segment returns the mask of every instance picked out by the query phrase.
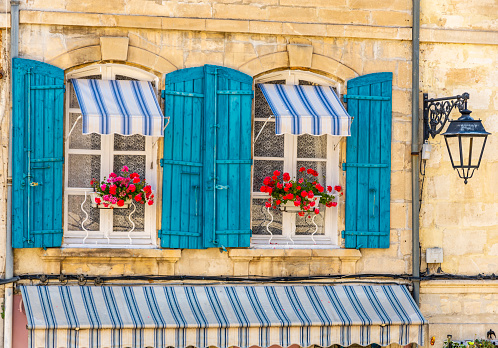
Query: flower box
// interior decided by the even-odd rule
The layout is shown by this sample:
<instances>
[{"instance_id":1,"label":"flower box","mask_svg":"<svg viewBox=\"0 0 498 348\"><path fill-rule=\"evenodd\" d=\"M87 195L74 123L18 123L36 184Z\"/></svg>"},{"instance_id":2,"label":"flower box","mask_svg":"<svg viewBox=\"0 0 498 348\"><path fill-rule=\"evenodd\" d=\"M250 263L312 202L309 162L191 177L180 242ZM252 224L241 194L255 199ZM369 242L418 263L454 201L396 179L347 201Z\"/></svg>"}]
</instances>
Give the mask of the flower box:
<instances>
[{"instance_id":1,"label":"flower box","mask_svg":"<svg viewBox=\"0 0 498 348\"><path fill-rule=\"evenodd\" d=\"M281 211L286 212L293 213L301 211L307 212L304 210L299 206L295 206L294 201L290 200L285 203L281 203L279 207ZM318 207L321 196L315 196L311 199L308 200L316 202L314 207Z\"/></svg>"},{"instance_id":2,"label":"flower box","mask_svg":"<svg viewBox=\"0 0 498 348\"><path fill-rule=\"evenodd\" d=\"M91 206L95 208L104 209L128 209L132 202L132 200L130 199L125 200L125 202L123 206L119 206L116 204L108 204L107 208L103 203L99 204L95 203L95 198L101 198L99 197L101 196L94 192L93 191L90 195L91 199Z\"/></svg>"}]
</instances>

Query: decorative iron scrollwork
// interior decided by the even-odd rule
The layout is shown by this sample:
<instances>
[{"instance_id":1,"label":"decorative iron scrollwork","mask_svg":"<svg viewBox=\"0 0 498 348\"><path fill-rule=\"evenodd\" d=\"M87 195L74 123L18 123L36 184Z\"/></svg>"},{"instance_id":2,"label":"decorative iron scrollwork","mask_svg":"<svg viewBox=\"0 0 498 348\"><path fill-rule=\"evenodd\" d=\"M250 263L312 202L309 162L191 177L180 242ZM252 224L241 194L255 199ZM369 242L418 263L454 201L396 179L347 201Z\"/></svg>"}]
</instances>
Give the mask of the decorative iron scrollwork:
<instances>
[{"instance_id":1,"label":"decorative iron scrollwork","mask_svg":"<svg viewBox=\"0 0 498 348\"><path fill-rule=\"evenodd\" d=\"M449 118L450 113L454 108L458 108L459 111L467 109L467 101L469 98L469 93L464 93L460 95L449 97L428 99L428 93L423 93L424 103L424 141L428 139L430 135L433 138L442 131Z\"/></svg>"}]
</instances>

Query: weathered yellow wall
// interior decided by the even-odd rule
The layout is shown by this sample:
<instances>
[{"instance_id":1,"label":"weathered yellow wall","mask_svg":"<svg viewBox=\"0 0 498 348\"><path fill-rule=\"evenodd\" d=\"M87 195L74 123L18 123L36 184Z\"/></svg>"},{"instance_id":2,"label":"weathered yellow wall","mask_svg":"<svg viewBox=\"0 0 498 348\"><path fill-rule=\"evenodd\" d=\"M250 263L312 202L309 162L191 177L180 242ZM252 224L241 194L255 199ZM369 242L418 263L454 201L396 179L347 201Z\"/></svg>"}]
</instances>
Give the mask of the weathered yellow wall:
<instances>
[{"instance_id":1,"label":"weathered yellow wall","mask_svg":"<svg viewBox=\"0 0 498 348\"><path fill-rule=\"evenodd\" d=\"M485 129L493 134L488 139L480 168L465 186L452 167L442 135L432 140L433 153L427 164L420 218L420 231L423 261L421 269L426 269L425 250L432 247L443 247L444 261L441 266L443 272L469 275L497 273L498 267L498 100L498 46L496 40L498 36L498 4L495 0L485 1L433 1L423 0L422 5L422 28L438 28L433 34L447 36L450 43L459 34L464 42L470 33L478 32L487 39L481 44L469 44L426 42L421 43L421 91L429 93L429 97L441 97L470 92L468 106L474 118L482 119ZM498 322L498 312L497 281L434 281L421 283L421 309L430 322L429 335L436 337L436 346L440 346L448 333L455 339L486 338L486 332ZM459 113L454 111L452 118L458 117Z\"/></svg>"},{"instance_id":2,"label":"weathered yellow wall","mask_svg":"<svg viewBox=\"0 0 498 348\"><path fill-rule=\"evenodd\" d=\"M206 64L217 64L237 69L254 76L278 68L304 68L345 81L356 76L375 72L388 71L394 72L391 209L391 247L386 250L248 250L240 249L222 253L218 249L173 251L163 250L15 250L16 274L24 273L149 274L236 275L301 275L363 273L411 273L411 0L222 0L218 1L108 0L31 0L21 6L20 56L44 61L66 69L83 64L98 62L102 59L101 37L129 37L127 64L138 65L161 76L173 70ZM496 0L455 1L451 0L422 0L421 22L420 92L427 92L432 97L450 96L464 92L470 92L469 106L475 118L481 118L488 132L498 133L498 28ZM427 164L420 219L422 255L428 247L442 247L444 251L443 271L462 274L496 273L498 269L498 162L498 143L494 134L489 139L480 169L466 186L453 170L440 135L433 142L433 154ZM438 346L449 332L457 339L475 338L469 334L474 330L482 338L484 325L446 325L451 322L498 323L496 288L488 282L452 283L450 292L446 283L423 282L420 308L431 322L429 334L436 335ZM311 66L293 65L292 61L308 61L298 55L291 58L288 47L293 44L312 46ZM7 124L3 116L0 161L5 167ZM0 217L5 218L5 177L1 175ZM2 109L7 106L8 94L2 89L0 103ZM0 228L1 236L6 227L4 222Z\"/></svg>"}]
</instances>

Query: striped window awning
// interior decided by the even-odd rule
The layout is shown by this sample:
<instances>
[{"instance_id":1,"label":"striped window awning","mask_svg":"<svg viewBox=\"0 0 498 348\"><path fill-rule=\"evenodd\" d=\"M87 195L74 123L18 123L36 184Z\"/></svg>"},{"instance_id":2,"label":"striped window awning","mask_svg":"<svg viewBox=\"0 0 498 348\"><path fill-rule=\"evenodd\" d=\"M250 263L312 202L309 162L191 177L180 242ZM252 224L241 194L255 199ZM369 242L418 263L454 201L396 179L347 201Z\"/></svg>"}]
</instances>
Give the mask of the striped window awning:
<instances>
[{"instance_id":1,"label":"striped window awning","mask_svg":"<svg viewBox=\"0 0 498 348\"><path fill-rule=\"evenodd\" d=\"M139 134L149 136L163 136L164 118L158 103L155 92L150 82L146 81L118 80L72 79L71 81L74 87L82 115L83 129L83 134L97 133L102 134L111 134L115 133L126 135Z\"/></svg>"},{"instance_id":2,"label":"striped window awning","mask_svg":"<svg viewBox=\"0 0 498 348\"><path fill-rule=\"evenodd\" d=\"M296 135L304 134L319 135L328 134L342 136L350 136L350 130L352 119L345 109L332 87L326 86L296 85L264 84L258 84L272 111L275 118L275 131L277 135L288 133Z\"/></svg>"},{"instance_id":3,"label":"striped window awning","mask_svg":"<svg viewBox=\"0 0 498 348\"><path fill-rule=\"evenodd\" d=\"M374 343L384 346L394 343L402 345L414 343L424 346L424 331L426 322L407 290L404 286L285 286L268 286L89 286L25 286L21 288L28 324L30 347L163 347L173 347L184 348L190 346L201 348L212 346L223 348L234 346L244 348L252 346L266 347L277 344L285 348L294 343L304 348L314 344L325 347L335 344L346 346L357 343L364 346Z\"/></svg>"}]
</instances>

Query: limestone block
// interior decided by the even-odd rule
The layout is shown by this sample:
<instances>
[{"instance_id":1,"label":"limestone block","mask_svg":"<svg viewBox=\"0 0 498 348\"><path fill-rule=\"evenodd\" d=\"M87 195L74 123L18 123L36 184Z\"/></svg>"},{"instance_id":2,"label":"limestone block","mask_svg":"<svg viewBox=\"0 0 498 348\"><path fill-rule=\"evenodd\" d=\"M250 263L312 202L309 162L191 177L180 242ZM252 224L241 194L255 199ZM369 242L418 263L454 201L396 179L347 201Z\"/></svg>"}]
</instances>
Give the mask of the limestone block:
<instances>
[{"instance_id":1,"label":"limestone block","mask_svg":"<svg viewBox=\"0 0 498 348\"><path fill-rule=\"evenodd\" d=\"M407 212L408 207L407 203L399 203L391 202L390 209L391 207L390 220L390 225L391 229L403 228L407 228L408 212L408 210Z\"/></svg>"},{"instance_id":2,"label":"limestone block","mask_svg":"<svg viewBox=\"0 0 498 348\"><path fill-rule=\"evenodd\" d=\"M364 62L363 67L363 74L367 74L379 72L393 72L394 77L395 79L397 75L396 72L396 68L397 66L396 61L380 60L375 59L373 60L368 60Z\"/></svg>"},{"instance_id":3,"label":"limestone block","mask_svg":"<svg viewBox=\"0 0 498 348\"><path fill-rule=\"evenodd\" d=\"M283 33L283 23L273 22L253 21L249 21L249 31L254 33L258 33L269 34L278 35Z\"/></svg>"},{"instance_id":4,"label":"limestone block","mask_svg":"<svg viewBox=\"0 0 498 348\"><path fill-rule=\"evenodd\" d=\"M283 33L289 35L296 35L319 36L327 36L327 29L326 25L321 24L295 23L283 23Z\"/></svg>"},{"instance_id":5,"label":"limestone block","mask_svg":"<svg viewBox=\"0 0 498 348\"><path fill-rule=\"evenodd\" d=\"M411 115L411 91L393 89L392 94L392 109L393 113L399 113L403 115ZM411 134L410 137L403 139L407 141L411 139Z\"/></svg>"},{"instance_id":6,"label":"limestone block","mask_svg":"<svg viewBox=\"0 0 498 348\"><path fill-rule=\"evenodd\" d=\"M402 121L395 119L392 123L392 139L394 143L394 141L401 142L407 142L412 139L411 138L411 122L407 121Z\"/></svg>"},{"instance_id":7,"label":"limestone block","mask_svg":"<svg viewBox=\"0 0 498 348\"><path fill-rule=\"evenodd\" d=\"M95 9L98 9L98 13L125 13L126 0L110 0L106 1L94 0L87 0L83 1L75 0L66 0L65 10L72 12L96 12Z\"/></svg>"},{"instance_id":8,"label":"limestone block","mask_svg":"<svg viewBox=\"0 0 498 348\"><path fill-rule=\"evenodd\" d=\"M264 72L265 71L266 71L278 68L285 68L289 66L288 52L279 52L277 53L268 55L260 57L260 62Z\"/></svg>"},{"instance_id":9,"label":"limestone block","mask_svg":"<svg viewBox=\"0 0 498 348\"><path fill-rule=\"evenodd\" d=\"M251 61L245 63L238 68L238 70L247 74L251 76L254 76L264 71L259 58L254 58L256 59L250 60Z\"/></svg>"},{"instance_id":10,"label":"limestone block","mask_svg":"<svg viewBox=\"0 0 498 348\"><path fill-rule=\"evenodd\" d=\"M345 9L347 4L347 0L336 0L332 1L328 0L280 0L279 4L282 6L304 6L319 7L338 8Z\"/></svg>"},{"instance_id":11,"label":"limestone block","mask_svg":"<svg viewBox=\"0 0 498 348\"><path fill-rule=\"evenodd\" d=\"M129 46L128 49L128 62L138 64L145 67L155 70L163 74L165 74L178 69L177 67L162 57L153 53L137 47Z\"/></svg>"},{"instance_id":12,"label":"limestone block","mask_svg":"<svg viewBox=\"0 0 498 348\"><path fill-rule=\"evenodd\" d=\"M365 25L369 23L370 13L369 11L358 10L350 11L345 11L342 9L333 9L320 8L318 11L318 17L322 23L345 24L354 24Z\"/></svg>"},{"instance_id":13,"label":"limestone block","mask_svg":"<svg viewBox=\"0 0 498 348\"><path fill-rule=\"evenodd\" d=\"M213 14L214 18L238 19L247 20L264 20L268 18L267 10L266 7L262 7L250 5L230 4L225 4L217 3L213 5ZM278 19L273 18L274 21Z\"/></svg>"},{"instance_id":14,"label":"limestone block","mask_svg":"<svg viewBox=\"0 0 498 348\"><path fill-rule=\"evenodd\" d=\"M412 66L411 62L406 62L398 61L397 64L397 74L395 75L396 81L396 85L400 88L411 88L412 78Z\"/></svg>"},{"instance_id":15,"label":"limestone block","mask_svg":"<svg viewBox=\"0 0 498 348\"><path fill-rule=\"evenodd\" d=\"M388 0L384 1L368 0L348 0L348 6L352 9L387 9L405 11L410 11L412 7L411 1L407 0Z\"/></svg>"},{"instance_id":16,"label":"limestone block","mask_svg":"<svg viewBox=\"0 0 498 348\"><path fill-rule=\"evenodd\" d=\"M206 30L210 31L227 32L249 32L249 21L239 20L225 20L208 19L206 22Z\"/></svg>"},{"instance_id":17,"label":"limestone block","mask_svg":"<svg viewBox=\"0 0 498 348\"><path fill-rule=\"evenodd\" d=\"M72 51L67 52L56 57L49 61L48 63L64 69L91 62L100 61L101 59L101 52L100 45L93 46L89 46L76 49Z\"/></svg>"},{"instance_id":18,"label":"limestone block","mask_svg":"<svg viewBox=\"0 0 498 348\"><path fill-rule=\"evenodd\" d=\"M194 52L189 52L184 64L185 64L185 67L192 67L201 66L205 64L223 65L223 60L224 56L223 52L204 52L192 51Z\"/></svg>"},{"instance_id":19,"label":"limestone block","mask_svg":"<svg viewBox=\"0 0 498 348\"><path fill-rule=\"evenodd\" d=\"M411 177L410 173L407 173L403 171L391 171L391 199L396 201L405 200L407 192L406 191L407 188L406 181L410 181Z\"/></svg>"},{"instance_id":20,"label":"limestone block","mask_svg":"<svg viewBox=\"0 0 498 348\"><path fill-rule=\"evenodd\" d=\"M162 19L161 25L162 29L166 29L171 30L171 29L178 30L198 30L200 31L205 29L206 25L206 19L184 18L175 18L167 17Z\"/></svg>"},{"instance_id":21,"label":"limestone block","mask_svg":"<svg viewBox=\"0 0 498 348\"><path fill-rule=\"evenodd\" d=\"M408 27L411 26L412 18L412 14L408 12L390 11L370 11L370 24L374 25L383 26Z\"/></svg>"},{"instance_id":22,"label":"limestone block","mask_svg":"<svg viewBox=\"0 0 498 348\"><path fill-rule=\"evenodd\" d=\"M291 18L293 22L298 22L315 23L317 16L316 9L312 7L302 7L294 6L290 7L278 6L268 6L268 18L273 21L277 21L288 22Z\"/></svg>"},{"instance_id":23,"label":"limestone block","mask_svg":"<svg viewBox=\"0 0 498 348\"><path fill-rule=\"evenodd\" d=\"M312 64L313 47L304 45L297 45L291 44L293 45L287 45L287 49L289 57L289 67L297 67L310 68Z\"/></svg>"},{"instance_id":24,"label":"limestone block","mask_svg":"<svg viewBox=\"0 0 498 348\"><path fill-rule=\"evenodd\" d=\"M126 61L128 54L129 37L101 37L100 40L101 52L102 60L115 60Z\"/></svg>"}]
</instances>

